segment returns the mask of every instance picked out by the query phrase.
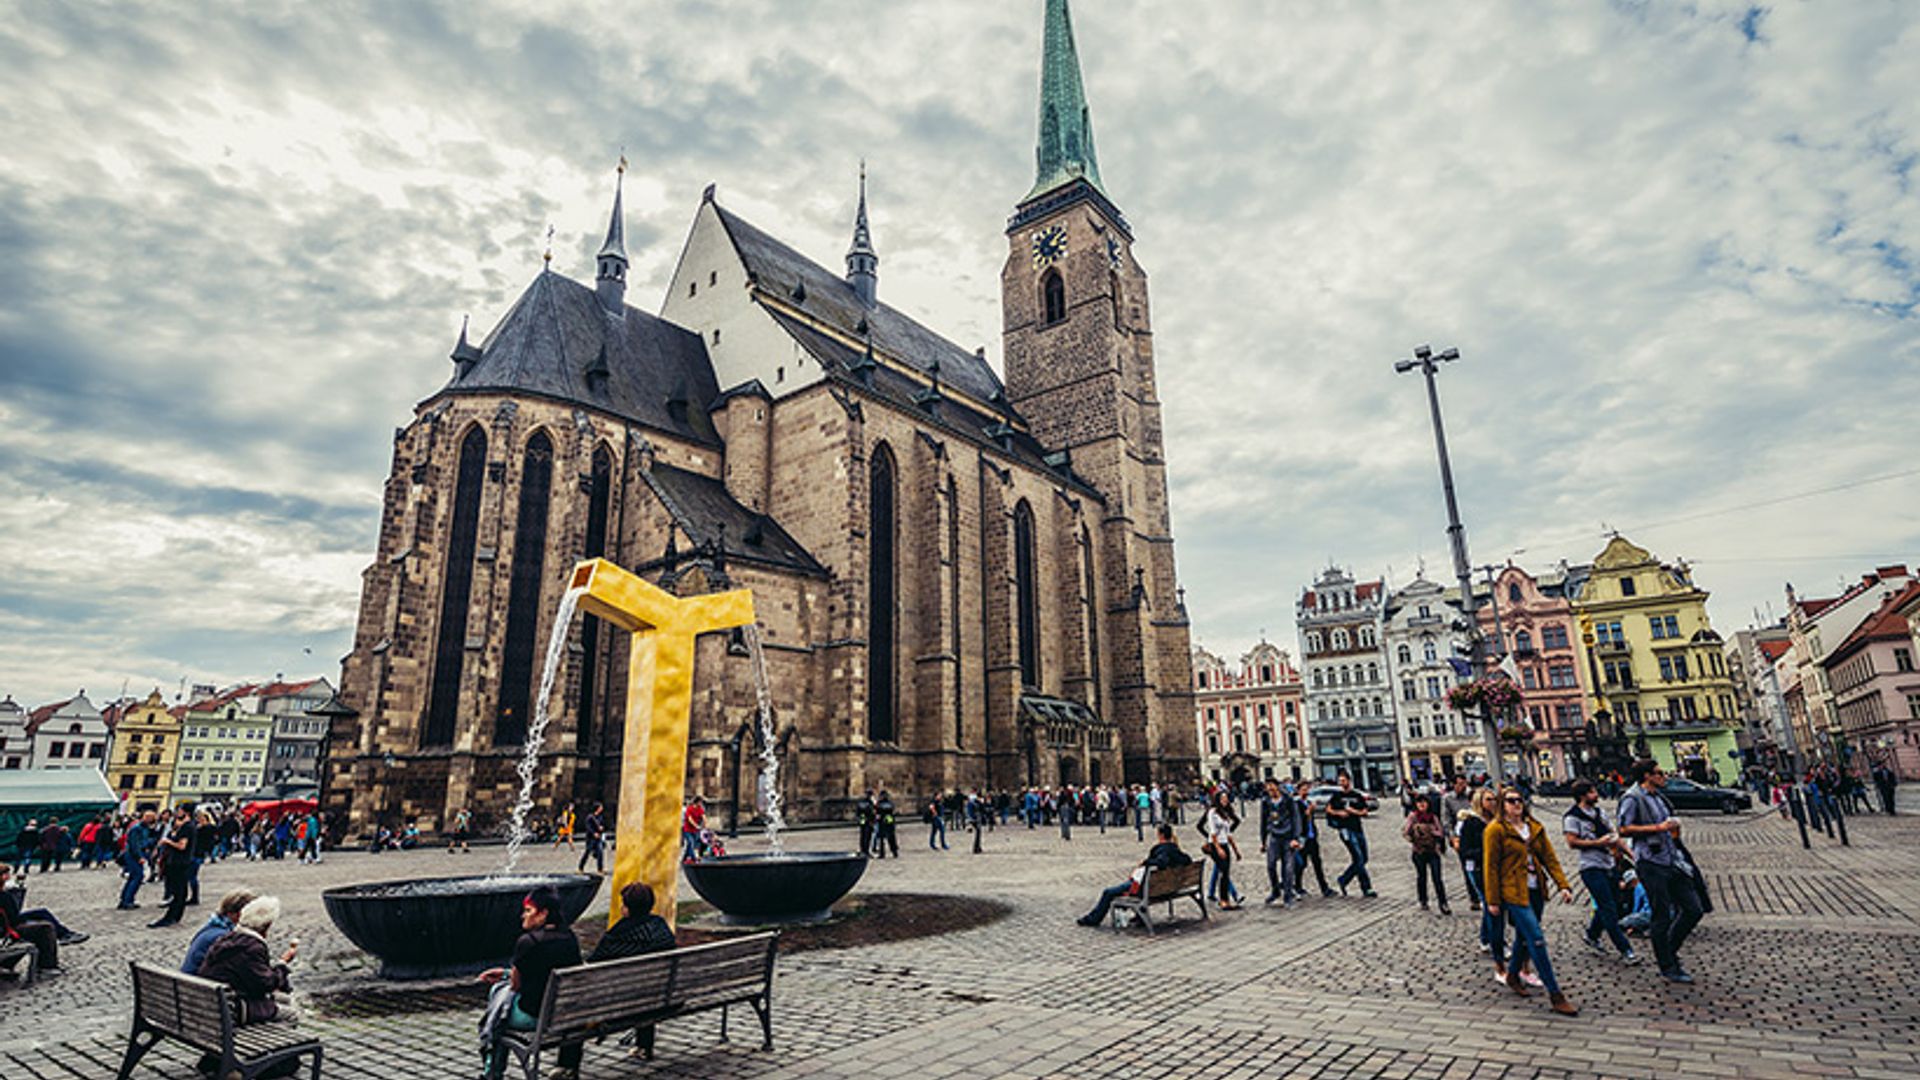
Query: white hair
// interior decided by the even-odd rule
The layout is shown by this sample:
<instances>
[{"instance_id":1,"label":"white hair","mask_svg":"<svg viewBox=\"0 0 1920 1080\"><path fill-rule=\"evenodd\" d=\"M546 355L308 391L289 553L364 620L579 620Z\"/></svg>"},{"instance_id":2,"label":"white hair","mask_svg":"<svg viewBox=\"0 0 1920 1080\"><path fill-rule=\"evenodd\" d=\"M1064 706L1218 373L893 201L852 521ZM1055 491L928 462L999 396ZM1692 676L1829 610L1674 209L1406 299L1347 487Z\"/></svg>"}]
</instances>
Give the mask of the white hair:
<instances>
[{"instance_id":1,"label":"white hair","mask_svg":"<svg viewBox=\"0 0 1920 1080\"><path fill-rule=\"evenodd\" d=\"M262 896L250 901L241 909L237 921L239 926L263 935L281 915L282 905L278 898L273 896Z\"/></svg>"}]
</instances>

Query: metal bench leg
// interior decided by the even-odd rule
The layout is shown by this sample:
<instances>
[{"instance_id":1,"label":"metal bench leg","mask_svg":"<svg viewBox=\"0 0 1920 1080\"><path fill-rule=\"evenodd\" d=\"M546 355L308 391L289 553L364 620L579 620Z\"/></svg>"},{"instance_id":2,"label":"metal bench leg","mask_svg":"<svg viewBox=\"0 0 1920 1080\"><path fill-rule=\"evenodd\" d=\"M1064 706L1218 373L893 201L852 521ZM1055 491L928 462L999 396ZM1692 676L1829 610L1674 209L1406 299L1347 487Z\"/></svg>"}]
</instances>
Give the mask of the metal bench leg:
<instances>
[{"instance_id":1,"label":"metal bench leg","mask_svg":"<svg viewBox=\"0 0 1920 1080\"><path fill-rule=\"evenodd\" d=\"M311 1071L311 1080L321 1080L322 1071L323 1049L317 1046L313 1052Z\"/></svg>"},{"instance_id":2,"label":"metal bench leg","mask_svg":"<svg viewBox=\"0 0 1920 1080\"><path fill-rule=\"evenodd\" d=\"M729 1007L724 1005L721 1007L721 1017L722 1021L721 1025L720 1038L721 1041L728 1041L728 1029Z\"/></svg>"},{"instance_id":3,"label":"metal bench leg","mask_svg":"<svg viewBox=\"0 0 1920 1080\"><path fill-rule=\"evenodd\" d=\"M763 1031L763 1042L762 1049L770 1052L773 1048L771 1032L771 1008L770 995L762 998L757 998L750 1002L758 1015Z\"/></svg>"},{"instance_id":4,"label":"metal bench leg","mask_svg":"<svg viewBox=\"0 0 1920 1080\"><path fill-rule=\"evenodd\" d=\"M143 1028L136 1020L136 1026L130 1037L129 1045L120 1068L116 1076L116 1080L127 1080L140 1059L160 1040L160 1034ZM143 1043L142 1035L148 1036Z\"/></svg>"}]
</instances>

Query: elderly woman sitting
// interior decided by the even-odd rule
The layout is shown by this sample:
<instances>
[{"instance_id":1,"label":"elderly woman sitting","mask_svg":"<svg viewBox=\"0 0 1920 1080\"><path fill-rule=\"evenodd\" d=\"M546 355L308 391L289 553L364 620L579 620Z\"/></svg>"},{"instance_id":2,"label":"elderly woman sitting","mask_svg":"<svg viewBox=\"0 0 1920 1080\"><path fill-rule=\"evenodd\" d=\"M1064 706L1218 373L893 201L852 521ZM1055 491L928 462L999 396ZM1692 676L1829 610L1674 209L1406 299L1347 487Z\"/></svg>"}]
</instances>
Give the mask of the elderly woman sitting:
<instances>
[{"instance_id":1,"label":"elderly woman sitting","mask_svg":"<svg viewBox=\"0 0 1920 1080\"><path fill-rule=\"evenodd\" d=\"M278 960L270 960L266 936L281 913L281 903L276 897L264 896L249 901L239 910L235 928L214 942L200 965L198 975L231 986L241 1006L240 1024L274 1021L290 1023L298 1021L298 1012L291 1000L288 968L298 951L298 940L291 941Z\"/></svg>"}]
</instances>

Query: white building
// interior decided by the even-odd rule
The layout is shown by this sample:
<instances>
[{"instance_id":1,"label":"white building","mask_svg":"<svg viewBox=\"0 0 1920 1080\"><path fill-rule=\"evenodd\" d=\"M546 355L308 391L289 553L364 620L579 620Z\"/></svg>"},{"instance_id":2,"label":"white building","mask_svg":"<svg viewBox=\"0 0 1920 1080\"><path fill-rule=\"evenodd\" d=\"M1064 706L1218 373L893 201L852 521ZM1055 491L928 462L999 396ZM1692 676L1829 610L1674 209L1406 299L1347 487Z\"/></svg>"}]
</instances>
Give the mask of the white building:
<instances>
[{"instance_id":1,"label":"white building","mask_svg":"<svg viewBox=\"0 0 1920 1080\"><path fill-rule=\"evenodd\" d=\"M1304 706L1313 739L1314 769L1320 778L1330 780L1346 770L1358 786L1377 793L1397 784L1400 763L1385 660L1378 637L1383 594L1381 581L1358 582L1345 570L1330 566L1302 596L1296 612L1302 654Z\"/></svg>"},{"instance_id":2,"label":"white building","mask_svg":"<svg viewBox=\"0 0 1920 1080\"><path fill-rule=\"evenodd\" d=\"M1446 697L1459 680L1449 658L1468 655L1470 645L1456 590L1450 591L1422 576L1390 594L1384 608L1381 636L1389 667L1395 723L1402 751L1400 772L1418 782L1463 773L1481 772L1486 768L1484 744L1477 721L1464 716L1450 705Z\"/></svg>"},{"instance_id":3,"label":"white building","mask_svg":"<svg viewBox=\"0 0 1920 1080\"><path fill-rule=\"evenodd\" d=\"M26 729L31 741L30 767L40 769L83 768L104 769L111 733L101 713L86 697L83 691L73 698L36 708L30 715Z\"/></svg>"},{"instance_id":4,"label":"white building","mask_svg":"<svg viewBox=\"0 0 1920 1080\"><path fill-rule=\"evenodd\" d=\"M0 701L0 770L17 770L31 768L31 741L28 734L27 713L9 695Z\"/></svg>"},{"instance_id":5,"label":"white building","mask_svg":"<svg viewBox=\"0 0 1920 1080\"><path fill-rule=\"evenodd\" d=\"M318 770L322 746L328 736L328 720L308 715L308 710L320 707L332 698L334 689L326 679L320 678L288 683L276 677L276 681L260 688L249 711L272 717L273 724L264 783L319 786Z\"/></svg>"}]
</instances>

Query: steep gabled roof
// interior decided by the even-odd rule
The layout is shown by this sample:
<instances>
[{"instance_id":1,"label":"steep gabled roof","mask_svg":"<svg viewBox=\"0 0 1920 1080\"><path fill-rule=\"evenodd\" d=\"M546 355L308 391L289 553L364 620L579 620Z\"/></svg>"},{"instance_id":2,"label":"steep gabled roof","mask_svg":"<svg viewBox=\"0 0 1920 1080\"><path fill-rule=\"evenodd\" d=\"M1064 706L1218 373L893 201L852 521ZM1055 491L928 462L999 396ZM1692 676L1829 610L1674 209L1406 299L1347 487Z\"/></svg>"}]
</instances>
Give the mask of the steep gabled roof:
<instances>
[{"instance_id":1,"label":"steep gabled roof","mask_svg":"<svg viewBox=\"0 0 1920 1080\"><path fill-rule=\"evenodd\" d=\"M1761 656L1768 662L1776 661L1791 649L1792 641L1783 639L1775 641L1758 641L1756 646Z\"/></svg>"},{"instance_id":2,"label":"steep gabled roof","mask_svg":"<svg viewBox=\"0 0 1920 1080\"><path fill-rule=\"evenodd\" d=\"M657 463L640 474L678 525L696 545L719 540L728 559L762 564L809 574L825 575L825 569L804 547L767 515L757 513L734 500L721 481L700 474Z\"/></svg>"},{"instance_id":3,"label":"steep gabled roof","mask_svg":"<svg viewBox=\"0 0 1920 1080\"><path fill-rule=\"evenodd\" d=\"M1910 625L1900 610L1920 595L1920 582L1914 582L1899 592L1891 595L1822 661L1828 668L1842 663L1874 641L1910 639L1911 633Z\"/></svg>"},{"instance_id":4,"label":"steep gabled roof","mask_svg":"<svg viewBox=\"0 0 1920 1080\"><path fill-rule=\"evenodd\" d=\"M754 284L850 336L870 338L875 351L927 375L937 363L941 382L982 402L990 402L1003 394L1002 382L985 360L882 302L868 308L852 285L842 277L810 259L715 202L714 208ZM781 325L795 325L791 319ZM864 321L867 333L860 333Z\"/></svg>"},{"instance_id":5,"label":"steep gabled roof","mask_svg":"<svg viewBox=\"0 0 1920 1080\"><path fill-rule=\"evenodd\" d=\"M607 412L652 429L706 445L720 445L705 407L718 396L717 379L699 336L628 305L623 316L609 313L592 288L545 270L535 278L478 348L478 360L457 365L453 379L434 395L518 393L549 398Z\"/></svg>"}]
</instances>

